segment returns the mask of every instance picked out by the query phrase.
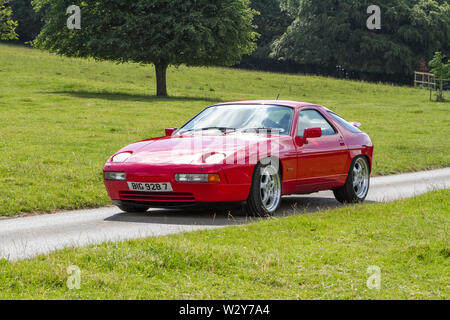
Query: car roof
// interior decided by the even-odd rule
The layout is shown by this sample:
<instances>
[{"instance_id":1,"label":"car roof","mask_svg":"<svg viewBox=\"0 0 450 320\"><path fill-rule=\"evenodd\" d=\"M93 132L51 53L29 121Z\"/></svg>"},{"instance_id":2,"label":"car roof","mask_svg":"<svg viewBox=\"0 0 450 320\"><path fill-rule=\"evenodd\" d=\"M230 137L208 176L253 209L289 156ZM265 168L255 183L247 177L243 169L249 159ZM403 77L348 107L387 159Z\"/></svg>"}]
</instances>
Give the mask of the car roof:
<instances>
[{"instance_id":1,"label":"car roof","mask_svg":"<svg viewBox=\"0 0 450 320\"><path fill-rule=\"evenodd\" d=\"M238 101L219 103L213 106L231 105L242 104L266 105L286 106L289 107L297 108L310 107L319 107L323 108L322 106L310 103L284 100L248 100L244 101Z\"/></svg>"}]
</instances>

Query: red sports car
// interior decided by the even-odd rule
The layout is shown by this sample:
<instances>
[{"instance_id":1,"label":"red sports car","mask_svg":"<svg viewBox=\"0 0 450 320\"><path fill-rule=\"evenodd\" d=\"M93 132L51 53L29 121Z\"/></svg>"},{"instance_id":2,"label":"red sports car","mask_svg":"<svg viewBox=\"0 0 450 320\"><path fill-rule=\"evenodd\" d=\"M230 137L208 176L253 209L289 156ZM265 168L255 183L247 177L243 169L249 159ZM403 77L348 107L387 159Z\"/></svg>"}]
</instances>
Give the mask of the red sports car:
<instances>
[{"instance_id":1,"label":"red sports car","mask_svg":"<svg viewBox=\"0 0 450 320\"><path fill-rule=\"evenodd\" d=\"M226 206L235 203L243 204L249 214L261 216L273 214L280 206L282 195L306 194L324 190L333 190L337 200L344 203L362 202L366 198L369 188L373 151L374 147L368 135L357 129L361 124L348 122L332 111L322 106L307 103L287 101L244 101L217 104L207 108L179 129L167 128L165 137L144 140L125 147L110 158L104 166L104 182L110 198L124 212L146 211L151 207L180 207L204 204Z\"/></svg>"}]
</instances>

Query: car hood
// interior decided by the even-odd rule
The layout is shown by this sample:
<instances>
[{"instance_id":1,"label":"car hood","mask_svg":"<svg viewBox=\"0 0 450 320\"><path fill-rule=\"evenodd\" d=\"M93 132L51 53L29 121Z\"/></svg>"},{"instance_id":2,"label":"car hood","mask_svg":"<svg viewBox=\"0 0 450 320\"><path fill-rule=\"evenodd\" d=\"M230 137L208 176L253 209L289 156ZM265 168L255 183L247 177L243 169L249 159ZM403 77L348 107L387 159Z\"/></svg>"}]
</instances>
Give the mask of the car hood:
<instances>
[{"instance_id":1,"label":"car hood","mask_svg":"<svg viewBox=\"0 0 450 320\"><path fill-rule=\"evenodd\" d=\"M214 154L223 154L225 159L231 157L245 159L256 155L260 158L272 155L279 151L280 145L280 140L284 137L273 135L245 134L229 134L225 135L207 135L185 136L177 136L158 138L139 142L125 148L118 152L132 152L132 156L125 163L160 164L205 164L205 160L210 156ZM223 160L217 163L224 163Z\"/></svg>"}]
</instances>

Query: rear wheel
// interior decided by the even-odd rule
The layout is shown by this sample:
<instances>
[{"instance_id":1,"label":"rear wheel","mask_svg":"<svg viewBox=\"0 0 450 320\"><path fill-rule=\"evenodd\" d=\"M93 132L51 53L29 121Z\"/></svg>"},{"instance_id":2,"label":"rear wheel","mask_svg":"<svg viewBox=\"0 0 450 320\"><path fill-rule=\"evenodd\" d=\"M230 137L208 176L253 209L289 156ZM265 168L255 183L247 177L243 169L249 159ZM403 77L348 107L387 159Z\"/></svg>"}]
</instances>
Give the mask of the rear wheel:
<instances>
[{"instance_id":1,"label":"rear wheel","mask_svg":"<svg viewBox=\"0 0 450 320\"><path fill-rule=\"evenodd\" d=\"M368 160L364 157L361 156L354 159L350 167L350 170L347 179L346 184L342 188L334 190L335 197L339 202L344 203L359 203L364 201L367 196L369 190L370 184L370 170Z\"/></svg>"},{"instance_id":2,"label":"rear wheel","mask_svg":"<svg viewBox=\"0 0 450 320\"><path fill-rule=\"evenodd\" d=\"M124 212L129 213L140 213L148 211L149 207L141 206L135 206L127 204L121 204L116 206L120 207L118 208Z\"/></svg>"},{"instance_id":3,"label":"rear wheel","mask_svg":"<svg viewBox=\"0 0 450 320\"><path fill-rule=\"evenodd\" d=\"M248 215L264 217L263 216L273 215L279 207L281 203L281 196L282 192L281 179L278 166L277 166L272 163L266 165L259 163L256 167L253 175L252 184L249 197L247 201L246 210Z\"/></svg>"}]
</instances>

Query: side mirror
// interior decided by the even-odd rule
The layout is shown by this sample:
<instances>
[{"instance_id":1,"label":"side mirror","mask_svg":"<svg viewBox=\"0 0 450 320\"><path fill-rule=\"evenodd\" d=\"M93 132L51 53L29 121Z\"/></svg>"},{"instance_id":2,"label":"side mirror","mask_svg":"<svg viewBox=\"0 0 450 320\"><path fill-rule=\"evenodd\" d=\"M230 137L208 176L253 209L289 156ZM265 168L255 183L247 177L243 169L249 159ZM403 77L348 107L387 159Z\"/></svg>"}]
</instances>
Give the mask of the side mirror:
<instances>
[{"instance_id":1,"label":"side mirror","mask_svg":"<svg viewBox=\"0 0 450 320\"><path fill-rule=\"evenodd\" d=\"M300 145L307 144L308 144L308 139L313 138L318 138L322 137L322 129L320 128L310 128L304 130L303 138L300 138L300 136L297 140L298 143L301 142Z\"/></svg>"},{"instance_id":2,"label":"side mirror","mask_svg":"<svg viewBox=\"0 0 450 320\"><path fill-rule=\"evenodd\" d=\"M172 136L173 134L177 129L178 128L166 128L165 131L166 136Z\"/></svg>"},{"instance_id":3,"label":"side mirror","mask_svg":"<svg viewBox=\"0 0 450 320\"><path fill-rule=\"evenodd\" d=\"M350 124L357 128L359 128L363 125L361 123L355 122L350 122Z\"/></svg>"}]
</instances>

